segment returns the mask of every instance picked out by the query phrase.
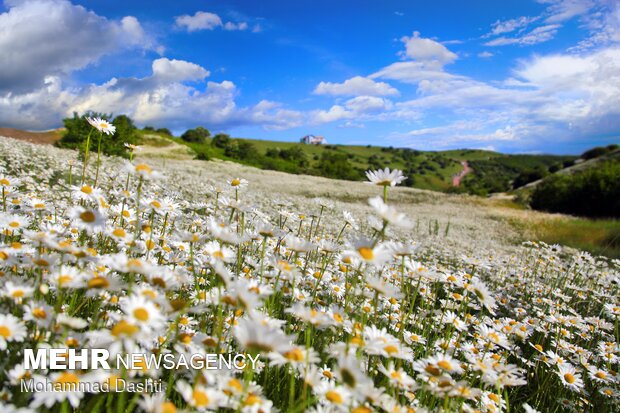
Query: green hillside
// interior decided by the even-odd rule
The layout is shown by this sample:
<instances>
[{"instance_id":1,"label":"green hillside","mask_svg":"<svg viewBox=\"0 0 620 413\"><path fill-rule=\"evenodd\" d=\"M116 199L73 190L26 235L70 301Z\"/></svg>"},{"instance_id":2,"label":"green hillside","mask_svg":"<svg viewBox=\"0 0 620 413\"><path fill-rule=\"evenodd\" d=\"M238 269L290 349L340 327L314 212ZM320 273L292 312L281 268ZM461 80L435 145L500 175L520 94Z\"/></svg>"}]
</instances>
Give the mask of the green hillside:
<instances>
[{"instance_id":1,"label":"green hillside","mask_svg":"<svg viewBox=\"0 0 620 413\"><path fill-rule=\"evenodd\" d=\"M561 168L575 160L576 156L530 155L508 155L482 150L419 151L415 149L372 146L338 145L311 145L294 142L287 142L234 138L221 134L206 138L203 142L189 142L160 132L149 130L143 130L139 132L143 139L151 139L156 136L185 145L192 149L198 159L223 159L261 168L297 174L304 174L351 180L365 180L365 170L389 167L390 169L402 169L408 178L404 185L418 188L441 191L467 192L481 195L511 190L513 180L532 171L548 172L550 168ZM453 187L452 177L463 170L462 161L467 161L473 171L464 178L460 187Z\"/></svg>"}]
</instances>

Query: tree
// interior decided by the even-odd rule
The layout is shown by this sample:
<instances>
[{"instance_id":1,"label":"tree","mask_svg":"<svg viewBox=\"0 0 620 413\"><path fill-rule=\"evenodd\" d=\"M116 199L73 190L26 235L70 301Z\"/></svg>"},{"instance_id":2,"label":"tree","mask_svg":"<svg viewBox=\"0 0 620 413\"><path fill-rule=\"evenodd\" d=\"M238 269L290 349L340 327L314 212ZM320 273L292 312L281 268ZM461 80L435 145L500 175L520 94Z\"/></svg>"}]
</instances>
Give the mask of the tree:
<instances>
[{"instance_id":1,"label":"tree","mask_svg":"<svg viewBox=\"0 0 620 413\"><path fill-rule=\"evenodd\" d=\"M217 133L213 138L211 144L219 148L225 148L231 143L231 139L229 135L222 133Z\"/></svg>"},{"instance_id":2,"label":"tree","mask_svg":"<svg viewBox=\"0 0 620 413\"><path fill-rule=\"evenodd\" d=\"M181 135L181 139L187 142L192 143L205 143L206 139L210 137L210 131L203 127L198 127L196 128L188 130Z\"/></svg>"},{"instance_id":3,"label":"tree","mask_svg":"<svg viewBox=\"0 0 620 413\"><path fill-rule=\"evenodd\" d=\"M92 132L90 143L90 151L96 152L99 138L99 132L94 130L85 118L89 117L98 117L111 122L116 128L116 132L112 135L104 135L101 140L101 149L104 154L128 157L128 151L124 144L136 144L138 139L135 126L132 120L126 115L120 115L112 120L113 116L108 114L100 113L90 111L80 116L75 111L72 118L66 118L62 120L66 130L63 136L56 145L60 147L74 149L79 149L82 154L84 153L87 136Z\"/></svg>"},{"instance_id":4,"label":"tree","mask_svg":"<svg viewBox=\"0 0 620 413\"><path fill-rule=\"evenodd\" d=\"M168 136L172 136L172 135L171 131L167 128L159 128L155 131L158 133L163 134Z\"/></svg>"},{"instance_id":5,"label":"tree","mask_svg":"<svg viewBox=\"0 0 620 413\"><path fill-rule=\"evenodd\" d=\"M531 197L531 204L532 208L541 210L601 218L620 217L620 167L620 161L608 161L594 167L572 174L555 174L543 180L535 189Z\"/></svg>"}]
</instances>

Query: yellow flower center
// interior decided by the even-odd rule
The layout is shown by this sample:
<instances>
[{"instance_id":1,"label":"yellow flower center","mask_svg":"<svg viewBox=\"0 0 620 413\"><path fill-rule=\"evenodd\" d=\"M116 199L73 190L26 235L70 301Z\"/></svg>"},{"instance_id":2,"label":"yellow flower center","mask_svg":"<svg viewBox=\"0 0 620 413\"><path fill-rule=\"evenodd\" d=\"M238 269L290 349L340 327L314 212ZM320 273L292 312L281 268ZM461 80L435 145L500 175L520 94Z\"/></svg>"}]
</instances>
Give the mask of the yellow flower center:
<instances>
[{"instance_id":1,"label":"yellow flower center","mask_svg":"<svg viewBox=\"0 0 620 413\"><path fill-rule=\"evenodd\" d=\"M126 236L126 232L124 229L120 228L115 228L117 229L113 230L112 234L117 237L123 238Z\"/></svg>"},{"instance_id":2,"label":"yellow flower center","mask_svg":"<svg viewBox=\"0 0 620 413\"><path fill-rule=\"evenodd\" d=\"M252 393L250 393L244 403L244 405L248 406L249 405L253 405L259 403L260 403L261 399L259 397Z\"/></svg>"},{"instance_id":3,"label":"yellow flower center","mask_svg":"<svg viewBox=\"0 0 620 413\"><path fill-rule=\"evenodd\" d=\"M363 259L367 260L371 260L374 258L374 254L372 249L368 247L360 247L359 249L358 247L358 252Z\"/></svg>"},{"instance_id":4,"label":"yellow flower center","mask_svg":"<svg viewBox=\"0 0 620 413\"><path fill-rule=\"evenodd\" d=\"M600 371L598 371L595 375L595 377L602 379L605 379L607 376L604 372Z\"/></svg>"},{"instance_id":5,"label":"yellow flower center","mask_svg":"<svg viewBox=\"0 0 620 413\"><path fill-rule=\"evenodd\" d=\"M105 277L97 276L89 280L88 285L87 283L88 288L92 288L96 289L101 288L105 288L109 286L110 285L108 280Z\"/></svg>"},{"instance_id":6,"label":"yellow flower center","mask_svg":"<svg viewBox=\"0 0 620 413\"><path fill-rule=\"evenodd\" d=\"M42 308L36 308L34 309L33 309L32 313L35 318L41 319L45 319L47 315L46 311Z\"/></svg>"},{"instance_id":7,"label":"yellow flower center","mask_svg":"<svg viewBox=\"0 0 620 413\"><path fill-rule=\"evenodd\" d=\"M440 370L436 367L430 364L429 364L425 367L425 371L430 374L434 376L438 376L441 374Z\"/></svg>"},{"instance_id":8,"label":"yellow flower center","mask_svg":"<svg viewBox=\"0 0 620 413\"><path fill-rule=\"evenodd\" d=\"M6 178L2 178L1 180L0 178L0 184L2 184L4 186L8 186L10 185L10 181L7 179Z\"/></svg>"},{"instance_id":9,"label":"yellow flower center","mask_svg":"<svg viewBox=\"0 0 620 413\"><path fill-rule=\"evenodd\" d=\"M445 370L452 370L452 366L450 362L446 360L440 360L437 364L439 367Z\"/></svg>"},{"instance_id":10,"label":"yellow flower center","mask_svg":"<svg viewBox=\"0 0 620 413\"><path fill-rule=\"evenodd\" d=\"M209 398L205 392L200 390L194 390L192 396L195 407L203 407L208 405L210 401Z\"/></svg>"},{"instance_id":11,"label":"yellow flower center","mask_svg":"<svg viewBox=\"0 0 620 413\"><path fill-rule=\"evenodd\" d=\"M389 346L384 347L384 350L390 355L398 352L398 348L396 346L392 345L387 345Z\"/></svg>"},{"instance_id":12,"label":"yellow flower center","mask_svg":"<svg viewBox=\"0 0 620 413\"><path fill-rule=\"evenodd\" d=\"M145 172L149 174L152 173L152 170L148 165L144 164L139 164L135 166L135 171L138 172Z\"/></svg>"},{"instance_id":13,"label":"yellow flower center","mask_svg":"<svg viewBox=\"0 0 620 413\"><path fill-rule=\"evenodd\" d=\"M236 178L232 180L231 183L232 186L239 186L241 184L241 180L237 178Z\"/></svg>"},{"instance_id":14,"label":"yellow flower center","mask_svg":"<svg viewBox=\"0 0 620 413\"><path fill-rule=\"evenodd\" d=\"M575 378L573 374L569 373L565 373L564 376L565 381L570 384L573 384L575 382Z\"/></svg>"},{"instance_id":15,"label":"yellow flower center","mask_svg":"<svg viewBox=\"0 0 620 413\"><path fill-rule=\"evenodd\" d=\"M78 376L72 373L68 372L64 372L60 374L60 375L55 381L54 383L63 385L64 384L76 384L80 381Z\"/></svg>"},{"instance_id":16,"label":"yellow flower center","mask_svg":"<svg viewBox=\"0 0 620 413\"><path fill-rule=\"evenodd\" d=\"M234 378L230 380L229 379L228 386L240 392L243 390L243 387L240 381Z\"/></svg>"},{"instance_id":17,"label":"yellow flower center","mask_svg":"<svg viewBox=\"0 0 620 413\"><path fill-rule=\"evenodd\" d=\"M92 194L93 190L92 186L86 185L81 188L81 192L85 193L86 194Z\"/></svg>"},{"instance_id":18,"label":"yellow flower center","mask_svg":"<svg viewBox=\"0 0 620 413\"><path fill-rule=\"evenodd\" d=\"M22 298L25 294L23 290L19 289L12 291L11 296L14 298Z\"/></svg>"},{"instance_id":19,"label":"yellow flower center","mask_svg":"<svg viewBox=\"0 0 620 413\"><path fill-rule=\"evenodd\" d=\"M87 223L91 223L95 221L97 219L96 218L95 214L91 211L83 211L79 216L82 221Z\"/></svg>"},{"instance_id":20,"label":"yellow flower center","mask_svg":"<svg viewBox=\"0 0 620 413\"><path fill-rule=\"evenodd\" d=\"M124 320L122 320L112 327L111 332L112 336L118 337L122 335L131 336L136 333L140 329L138 327Z\"/></svg>"},{"instance_id":21,"label":"yellow flower center","mask_svg":"<svg viewBox=\"0 0 620 413\"><path fill-rule=\"evenodd\" d=\"M161 412L164 413L176 413L177 411L176 407L175 406L172 402L166 401L168 402L164 402L161 406Z\"/></svg>"},{"instance_id":22,"label":"yellow flower center","mask_svg":"<svg viewBox=\"0 0 620 413\"><path fill-rule=\"evenodd\" d=\"M11 221L8 225L9 225L9 227L15 228L19 228L20 225L19 222L15 221Z\"/></svg>"},{"instance_id":23,"label":"yellow flower center","mask_svg":"<svg viewBox=\"0 0 620 413\"><path fill-rule=\"evenodd\" d=\"M286 358L293 361L300 361L304 360L304 356L302 351L298 348L294 348L294 349L284 353L285 358Z\"/></svg>"},{"instance_id":24,"label":"yellow flower center","mask_svg":"<svg viewBox=\"0 0 620 413\"><path fill-rule=\"evenodd\" d=\"M326 398L331 402L337 404L341 404L343 403L343 399L341 395L338 392L331 390L326 393Z\"/></svg>"},{"instance_id":25,"label":"yellow flower center","mask_svg":"<svg viewBox=\"0 0 620 413\"><path fill-rule=\"evenodd\" d=\"M149 320L149 312L145 308L139 307L140 308L136 308L133 312L134 317L140 321L144 322Z\"/></svg>"},{"instance_id":26,"label":"yellow flower center","mask_svg":"<svg viewBox=\"0 0 620 413\"><path fill-rule=\"evenodd\" d=\"M12 336L10 335L12 334L10 329L6 326L0 326L0 337L4 337L2 338L7 339Z\"/></svg>"},{"instance_id":27,"label":"yellow flower center","mask_svg":"<svg viewBox=\"0 0 620 413\"><path fill-rule=\"evenodd\" d=\"M116 390L118 385L121 384L121 379L119 376L115 375L110 375L106 380L106 382L111 390Z\"/></svg>"}]
</instances>

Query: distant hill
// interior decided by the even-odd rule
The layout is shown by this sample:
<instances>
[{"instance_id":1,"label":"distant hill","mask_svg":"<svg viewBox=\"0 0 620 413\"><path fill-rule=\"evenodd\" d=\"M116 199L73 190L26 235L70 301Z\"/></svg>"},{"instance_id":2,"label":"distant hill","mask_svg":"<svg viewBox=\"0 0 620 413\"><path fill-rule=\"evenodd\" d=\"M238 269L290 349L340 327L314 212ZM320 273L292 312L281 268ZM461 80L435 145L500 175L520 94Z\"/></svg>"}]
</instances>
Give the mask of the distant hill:
<instances>
[{"instance_id":1,"label":"distant hill","mask_svg":"<svg viewBox=\"0 0 620 413\"><path fill-rule=\"evenodd\" d=\"M404 184L411 187L446 192L463 192L484 195L495 192L511 191L513 181L524 172L533 169L563 168L565 164L572 164L577 156L533 155L509 155L491 151L472 149L465 149L442 151L423 151L406 148L383 147L370 145L312 145L295 142L287 142L234 138L221 134L208 138L202 143L188 142L163 134L159 134L162 138L186 145L194 151L199 159L223 159L261 168L297 174L305 174L352 180L365 180L365 171L369 169L402 169L408 178ZM154 132L149 130L141 132L152 136ZM467 174L463 174L464 167L471 168Z\"/></svg>"},{"instance_id":2,"label":"distant hill","mask_svg":"<svg viewBox=\"0 0 620 413\"><path fill-rule=\"evenodd\" d=\"M564 168L576 160L577 156L535 155L512 155L477 149L464 149L441 151L423 151L406 148L385 147L370 145L314 145L297 142L286 142L236 138L221 134L208 138L202 143L188 142L164 132L149 128L138 131L144 150L151 155L173 158L223 159L259 168L298 174L303 174L358 181L365 181L365 170L386 168L403 170L408 179L404 182L405 186L444 192L460 192L482 195L513 190L513 182L533 171L548 174ZM63 129L44 132L32 132L0 127L0 135L40 144L53 144L62 137ZM466 166L469 173L463 173Z\"/></svg>"}]
</instances>

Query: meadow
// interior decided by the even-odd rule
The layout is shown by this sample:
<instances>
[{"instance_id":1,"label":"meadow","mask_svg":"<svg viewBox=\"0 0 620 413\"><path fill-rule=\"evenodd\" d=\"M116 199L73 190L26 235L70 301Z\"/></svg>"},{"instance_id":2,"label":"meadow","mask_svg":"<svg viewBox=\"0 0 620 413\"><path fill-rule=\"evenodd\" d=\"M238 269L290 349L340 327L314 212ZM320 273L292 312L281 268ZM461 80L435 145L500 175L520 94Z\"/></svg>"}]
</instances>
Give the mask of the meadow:
<instances>
[{"instance_id":1,"label":"meadow","mask_svg":"<svg viewBox=\"0 0 620 413\"><path fill-rule=\"evenodd\" d=\"M130 160L91 153L83 163L73 151L0 138L0 281L0 404L8 411L160 412L193 411L267 412L508 412L615 412L620 407L620 261L557 245L527 241L510 219L528 214L544 222L548 214L502 208L479 198L402 187L404 177L397 171L370 171L367 182L352 182L263 170L222 160L200 161L183 152L164 158L165 148L131 149ZM242 353L261 356L257 370L160 370L149 368L110 370L24 370L24 348L103 348L114 354L137 353L145 354ZM20 381L117 383L119 377L139 384L152 377L163 380L163 393L20 392Z\"/></svg>"}]
</instances>

